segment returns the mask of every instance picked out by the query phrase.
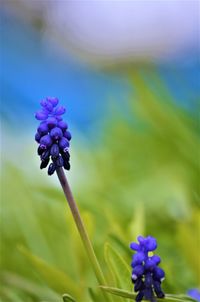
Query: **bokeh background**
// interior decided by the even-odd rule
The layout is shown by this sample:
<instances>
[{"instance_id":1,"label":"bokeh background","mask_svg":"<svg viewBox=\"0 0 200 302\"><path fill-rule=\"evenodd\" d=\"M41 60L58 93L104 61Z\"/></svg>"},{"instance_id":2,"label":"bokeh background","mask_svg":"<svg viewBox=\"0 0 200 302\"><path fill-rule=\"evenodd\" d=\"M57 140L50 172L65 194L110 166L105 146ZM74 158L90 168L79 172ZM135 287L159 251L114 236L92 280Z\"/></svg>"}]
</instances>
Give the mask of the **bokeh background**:
<instances>
[{"instance_id":1,"label":"bokeh background","mask_svg":"<svg viewBox=\"0 0 200 302\"><path fill-rule=\"evenodd\" d=\"M118 286L128 290L132 288L130 280L120 283L118 279L113 277L112 268L121 257L129 264L131 260L130 242L136 240L137 235L152 235L158 239L158 252L162 259L162 266L166 272L166 279L163 285L166 292L178 294L200 286L200 261L199 158L199 1L166 1L57 1L5 0L0 2L1 36L1 151L1 275L0 300L4 302L62 301L62 294L68 293L78 301L102 301L95 279L56 176L48 177L45 170L39 170L39 159L36 153L37 146L33 139L37 123L33 116L41 99L47 96L56 96L67 109L66 117L73 137L71 147L71 170L67 174L103 270L110 286ZM115 301L127 301L116 297Z\"/></svg>"}]
</instances>

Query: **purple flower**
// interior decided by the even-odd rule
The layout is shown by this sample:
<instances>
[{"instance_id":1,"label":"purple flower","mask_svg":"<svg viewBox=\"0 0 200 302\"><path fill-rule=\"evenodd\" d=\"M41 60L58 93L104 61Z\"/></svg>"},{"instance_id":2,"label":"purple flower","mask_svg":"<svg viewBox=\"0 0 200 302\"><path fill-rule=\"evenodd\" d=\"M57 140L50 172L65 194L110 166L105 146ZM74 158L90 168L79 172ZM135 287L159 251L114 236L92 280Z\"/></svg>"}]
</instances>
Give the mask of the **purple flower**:
<instances>
[{"instance_id":1,"label":"purple flower","mask_svg":"<svg viewBox=\"0 0 200 302\"><path fill-rule=\"evenodd\" d=\"M69 171L70 167L69 161L70 159L70 155L68 151L70 146L69 142L71 139L71 135L68 129L67 123L63 121L61 116L65 113L66 109L62 106L57 106L60 101L56 98L48 97L40 101L41 109L36 112L35 117L37 120L41 121L38 127L35 135L35 139L39 146L37 151L39 156L40 156L41 162L40 168L42 169L48 167L48 174L51 175L55 172L57 168L62 167ZM49 165L50 161L52 161Z\"/></svg>"},{"instance_id":2,"label":"purple flower","mask_svg":"<svg viewBox=\"0 0 200 302\"><path fill-rule=\"evenodd\" d=\"M153 251L157 248L157 244L156 239L151 236L146 237L146 238L142 236L138 236L138 243L134 242L130 244L130 248L137 252L133 255L132 264L131 262L132 270L132 281L134 284L134 291L138 293L136 297L136 302L140 302L143 298L152 302L156 301L155 300L155 294L159 298L163 298L164 294L161 288L161 283L164 279L165 274L163 270L158 266L161 260L158 255L149 255L149 253Z\"/></svg>"},{"instance_id":3,"label":"purple flower","mask_svg":"<svg viewBox=\"0 0 200 302\"><path fill-rule=\"evenodd\" d=\"M192 288L194 289L187 290L189 291L187 292L189 296L199 302L200 302L200 290L196 288Z\"/></svg>"}]
</instances>

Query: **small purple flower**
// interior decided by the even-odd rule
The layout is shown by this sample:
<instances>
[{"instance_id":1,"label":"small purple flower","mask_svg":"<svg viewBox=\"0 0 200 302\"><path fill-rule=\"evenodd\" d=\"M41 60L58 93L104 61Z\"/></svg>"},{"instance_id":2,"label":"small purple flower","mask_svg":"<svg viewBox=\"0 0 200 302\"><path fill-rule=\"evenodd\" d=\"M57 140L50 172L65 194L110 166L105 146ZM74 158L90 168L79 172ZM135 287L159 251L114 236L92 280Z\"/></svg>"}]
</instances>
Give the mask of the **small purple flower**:
<instances>
[{"instance_id":1,"label":"small purple flower","mask_svg":"<svg viewBox=\"0 0 200 302\"><path fill-rule=\"evenodd\" d=\"M196 288L195 288L188 290L187 294L192 298L199 302L200 302L200 290Z\"/></svg>"},{"instance_id":2,"label":"small purple flower","mask_svg":"<svg viewBox=\"0 0 200 302\"><path fill-rule=\"evenodd\" d=\"M158 255L149 255L149 253L153 251L157 248L157 244L156 239L151 236L146 237L146 238L142 236L138 236L138 243L134 242L130 244L130 248L137 252L133 255L132 264L131 262L132 270L132 281L134 284L134 291L138 293L136 297L136 302L140 302L143 298L152 302L156 301L155 300L155 294L159 298L163 298L164 294L161 288L161 283L164 279L165 275L164 271L158 266L161 260Z\"/></svg>"},{"instance_id":3,"label":"small purple flower","mask_svg":"<svg viewBox=\"0 0 200 302\"><path fill-rule=\"evenodd\" d=\"M51 175L55 172L58 167L63 167L67 170L71 169L70 168L69 159L70 161L70 155L68 151L70 146L69 142L71 139L71 135L69 131L67 131L68 127L67 123L63 121L61 116L65 113L66 109L62 106L57 106L60 101L56 98L48 97L45 99L41 100L40 104L42 108L36 112L35 117L37 120L41 121L38 127L35 135L35 139L39 146L37 152L41 159L41 163L40 167L41 169L45 168L49 165L48 174ZM50 158L52 162L50 163Z\"/></svg>"}]
</instances>

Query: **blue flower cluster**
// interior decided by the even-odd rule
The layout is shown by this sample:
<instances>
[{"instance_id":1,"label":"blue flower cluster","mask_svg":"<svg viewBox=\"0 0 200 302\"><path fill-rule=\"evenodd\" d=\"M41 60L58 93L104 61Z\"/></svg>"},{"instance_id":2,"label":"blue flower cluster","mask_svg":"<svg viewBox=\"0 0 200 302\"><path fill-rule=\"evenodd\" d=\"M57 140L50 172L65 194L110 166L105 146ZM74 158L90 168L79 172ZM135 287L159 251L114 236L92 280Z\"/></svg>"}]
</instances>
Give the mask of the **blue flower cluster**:
<instances>
[{"instance_id":1,"label":"blue flower cluster","mask_svg":"<svg viewBox=\"0 0 200 302\"><path fill-rule=\"evenodd\" d=\"M161 260L159 256L155 255L149 255L149 252L153 251L157 248L157 244L156 239L150 236L146 237L138 236L138 243L134 242L130 244L130 248L137 252L133 255L132 264L131 262L132 270L132 281L134 284L134 291L138 293L136 297L136 302L142 301L143 298L152 302L156 301L155 294L159 298L163 298L164 294L161 288L161 283L164 279L165 274L163 270L158 266Z\"/></svg>"},{"instance_id":2,"label":"blue flower cluster","mask_svg":"<svg viewBox=\"0 0 200 302\"><path fill-rule=\"evenodd\" d=\"M190 289L188 292L188 295L192 298L199 302L200 302L200 290L196 288L192 288L194 289Z\"/></svg>"},{"instance_id":3,"label":"blue flower cluster","mask_svg":"<svg viewBox=\"0 0 200 302\"><path fill-rule=\"evenodd\" d=\"M40 168L42 169L48 167L48 174L51 175L55 172L56 168L63 167L67 170L71 169L69 161L70 157L69 150L71 135L68 129L67 123L63 121L62 116L66 111L63 106L58 106L59 100L56 98L52 98L48 97L40 102L42 109L36 112L35 117L36 119L41 121L39 126L35 135L35 140L39 145L38 150L38 154L41 159L41 163ZM49 166L50 158L52 161Z\"/></svg>"}]
</instances>

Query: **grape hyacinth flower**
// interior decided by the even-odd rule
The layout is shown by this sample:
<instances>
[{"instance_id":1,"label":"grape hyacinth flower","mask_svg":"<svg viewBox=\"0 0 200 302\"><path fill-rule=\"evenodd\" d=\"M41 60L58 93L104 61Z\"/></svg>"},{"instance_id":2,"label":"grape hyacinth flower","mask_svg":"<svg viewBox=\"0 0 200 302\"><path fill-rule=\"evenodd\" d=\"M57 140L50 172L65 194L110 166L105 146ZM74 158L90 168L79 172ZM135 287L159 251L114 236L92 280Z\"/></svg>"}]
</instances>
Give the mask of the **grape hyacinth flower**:
<instances>
[{"instance_id":1,"label":"grape hyacinth flower","mask_svg":"<svg viewBox=\"0 0 200 302\"><path fill-rule=\"evenodd\" d=\"M188 290L187 294L192 298L199 302L200 302L200 290L196 288L195 288Z\"/></svg>"},{"instance_id":2,"label":"grape hyacinth flower","mask_svg":"<svg viewBox=\"0 0 200 302\"><path fill-rule=\"evenodd\" d=\"M35 140L39 145L38 150L38 154L41 159L41 163L40 168L42 169L48 167L48 175L52 175L58 167L63 167L67 170L71 169L69 161L70 159L69 149L71 137L71 133L68 131L68 127L67 123L63 121L62 116L66 111L63 106L58 106L59 100L56 98L48 97L40 102L42 108L36 112L35 117L37 120L41 121L37 129L35 136Z\"/></svg>"},{"instance_id":3,"label":"grape hyacinth flower","mask_svg":"<svg viewBox=\"0 0 200 302\"><path fill-rule=\"evenodd\" d=\"M71 135L68 129L68 125L63 121L62 116L66 111L63 106L58 106L59 100L56 98L48 97L40 102L42 108L36 112L35 117L40 123L35 136L35 141L39 144L38 153L41 159L41 163L40 168L42 169L48 167L48 174L51 175L56 171L59 180L73 217L87 254L97 279L100 285L106 285L106 280L103 273L94 251L92 244L90 240L79 210L75 200L63 169L69 170L70 166L69 161L70 157L69 150ZM105 302L111 302L110 296L103 292Z\"/></svg>"},{"instance_id":4,"label":"grape hyacinth flower","mask_svg":"<svg viewBox=\"0 0 200 302\"><path fill-rule=\"evenodd\" d=\"M131 262L132 270L132 281L134 285L134 291L138 293L136 297L136 302L140 302L143 298L152 302L156 302L155 295L159 298L163 298L164 294L161 288L161 283L164 279L165 275L164 271L158 266L161 260L159 256L157 255L149 255L149 251L151 253L157 248L157 244L156 239L151 236L146 237L138 236L138 243L134 242L130 244L130 248L137 252L133 255L132 264Z\"/></svg>"}]
</instances>

